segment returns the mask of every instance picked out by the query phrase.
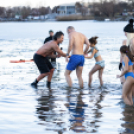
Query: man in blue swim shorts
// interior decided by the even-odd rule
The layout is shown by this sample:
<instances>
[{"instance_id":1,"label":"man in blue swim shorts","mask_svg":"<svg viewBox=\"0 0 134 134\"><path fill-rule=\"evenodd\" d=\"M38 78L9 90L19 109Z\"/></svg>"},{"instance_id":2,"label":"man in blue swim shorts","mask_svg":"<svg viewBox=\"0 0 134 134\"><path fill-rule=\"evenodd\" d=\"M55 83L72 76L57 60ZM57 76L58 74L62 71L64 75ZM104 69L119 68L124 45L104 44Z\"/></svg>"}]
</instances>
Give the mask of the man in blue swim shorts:
<instances>
[{"instance_id":1,"label":"man in blue swim shorts","mask_svg":"<svg viewBox=\"0 0 134 134\"><path fill-rule=\"evenodd\" d=\"M82 74L84 62L85 61L84 54L86 54L89 48L90 44L88 40L85 35L84 35L81 33L75 31L74 27L70 26L67 28L67 32L69 36L69 44L68 51L66 56L66 60L68 63L67 68L66 66L65 77L67 82L70 88L71 86L72 88L72 81L70 76L71 72L75 70L76 68L76 72L78 80L80 87L81 88L83 88L83 83ZM83 51L84 44L86 44L86 46L85 51ZM72 53L71 57L69 56L70 52ZM70 57L70 60L67 59Z\"/></svg>"}]
</instances>

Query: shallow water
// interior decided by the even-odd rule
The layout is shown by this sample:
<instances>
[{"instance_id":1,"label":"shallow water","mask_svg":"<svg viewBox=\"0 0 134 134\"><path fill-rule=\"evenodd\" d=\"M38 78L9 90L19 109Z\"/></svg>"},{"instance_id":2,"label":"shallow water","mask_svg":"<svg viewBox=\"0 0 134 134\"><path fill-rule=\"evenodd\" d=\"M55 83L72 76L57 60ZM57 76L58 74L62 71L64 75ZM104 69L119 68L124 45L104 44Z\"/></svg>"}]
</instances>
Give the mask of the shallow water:
<instances>
[{"instance_id":1,"label":"shallow water","mask_svg":"<svg viewBox=\"0 0 134 134\"><path fill-rule=\"evenodd\" d=\"M0 23L0 64L0 134L45 134L43 133L52 134L67 134L82 133L111 134L127 134L134 133L134 122L133 117L134 113L134 109L125 105L121 98L121 94L122 88L119 79L116 79L116 74L121 73L118 71L119 55L120 57L119 51L122 41L125 38L122 31L123 28L128 22L107 22L78 21L76 22L67 22L33 23ZM48 90L45 85L46 83L46 78L40 82L37 90L33 89L30 84L39 74L39 73L34 63L27 63L13 64L9 63L9 60L14 59L31 59L36 50L42 45L44 39L47 35L47 31L50 29L54 29L54 31L61 30L65 32L65 41L60 45L66 53L68 42L66 31L67 25L72 25L76 27L76 29L89 37L96 35L100 37L98 41L98 47L106 64L103 77L106 89L100 89L99 86L98 74L96 73L93 78L93 88L89 89L87 85L88 79L88 73L95 64L95 60L86 60L83 72L84 85L84 89L79 89L77 79L75 72L72 73L73 87L71 90L66 87L66 82L64 76L64 72L66 65L65 58L58 58L56 68L52 82L52 90Z\"/></svg>"}]
</instances>

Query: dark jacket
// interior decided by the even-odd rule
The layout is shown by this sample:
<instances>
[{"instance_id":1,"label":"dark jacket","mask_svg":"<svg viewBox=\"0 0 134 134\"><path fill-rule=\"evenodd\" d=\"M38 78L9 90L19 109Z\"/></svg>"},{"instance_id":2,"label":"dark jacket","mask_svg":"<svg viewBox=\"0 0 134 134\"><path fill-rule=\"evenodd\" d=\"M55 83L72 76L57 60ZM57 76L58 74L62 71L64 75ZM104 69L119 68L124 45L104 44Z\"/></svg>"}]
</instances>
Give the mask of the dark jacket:
<instances>
[{"instance_id":1,"label":"dark jacket","mask_svg":"<svg viewBox=\"0 0 134 134\"><path fill-rule=\"evenodd\" d=\"M45 39L44 44L52 40L54 39L52 38L54 37L50 36L49 37ZM56 62L56 58L51 58L51 62ZM53 53L56 54L56 52Z\"/></svg>"},{"instance_id":2,"label":"dark jacket","mask_svg":"<svg viewBox=\"0 0 134 134\"><path fill-rule=\"evenodd\" d=\"M45 39L44 44L49 41L53 40L53 38L54 37L50 36L49 37Z\"/></svg>"}]
</instances>

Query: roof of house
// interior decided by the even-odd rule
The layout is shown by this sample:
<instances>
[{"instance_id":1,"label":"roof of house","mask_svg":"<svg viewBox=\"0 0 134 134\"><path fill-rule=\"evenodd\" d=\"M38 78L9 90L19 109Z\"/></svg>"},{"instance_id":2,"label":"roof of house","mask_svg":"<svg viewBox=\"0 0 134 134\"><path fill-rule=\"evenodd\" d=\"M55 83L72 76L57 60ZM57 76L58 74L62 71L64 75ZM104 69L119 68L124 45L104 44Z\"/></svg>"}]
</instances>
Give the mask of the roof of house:
<instances>
[{"instance_id":1,"label":"roof of house","mask_svg":"<svg viewBox=\"0 0 134 134\"><path fill-rule=\"evenodd\" d=\"M67 4L62 4L58 6L75 6L75 3L71 3Z\"/></svg>"}]
</instances>

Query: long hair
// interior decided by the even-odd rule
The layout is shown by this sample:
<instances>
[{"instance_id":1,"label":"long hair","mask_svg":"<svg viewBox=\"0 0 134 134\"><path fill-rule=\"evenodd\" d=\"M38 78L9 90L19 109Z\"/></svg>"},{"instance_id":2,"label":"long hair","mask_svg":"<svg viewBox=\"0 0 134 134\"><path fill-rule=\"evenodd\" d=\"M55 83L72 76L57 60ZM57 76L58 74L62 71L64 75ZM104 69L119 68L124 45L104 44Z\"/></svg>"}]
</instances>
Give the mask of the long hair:
<instances>
[{"instance_id":1,"label":"long hair","mask_svg":"<svg viewBox=\"0 0 134 134\"><path fill-rule=\"evenodd\" d=\"M130 45L131 47L130 41L131 43L132 38L134 38L134 33L127 33L127 44L125 45L129 46Z\"/></svg>"},{"instance_id":2,"label":"long hair","mask_svg":"<svg viewBox=\"0 0 134 134\"><path fill-rule=\"evenodd\" d=\"M89 39L89 41L90 43L96 45L97 43L97 41L98 37L96 36Z\"/></svg>"},{"instance_id":3,"label":"long hair","mask_svg":"<svg viewBox=\"0 0 134 134\"><path fill-rule=\"evenodd\" d=\"M125 45L124 45L120 47L120 52L121 52L127 55L131 61L133 61L133 57L130 50L129 51L129 47Z\"/></svg>"}]
</instances>

